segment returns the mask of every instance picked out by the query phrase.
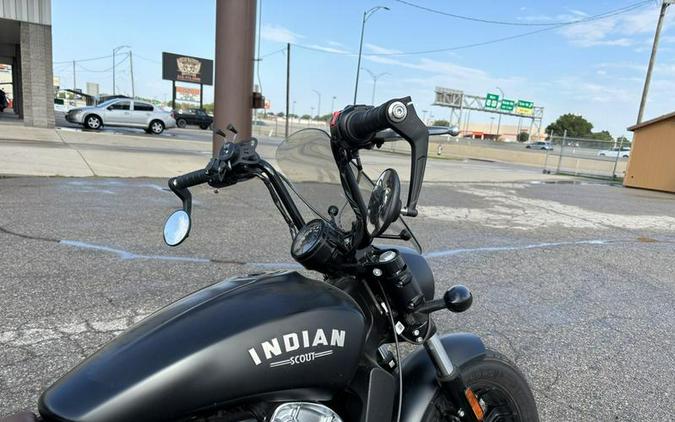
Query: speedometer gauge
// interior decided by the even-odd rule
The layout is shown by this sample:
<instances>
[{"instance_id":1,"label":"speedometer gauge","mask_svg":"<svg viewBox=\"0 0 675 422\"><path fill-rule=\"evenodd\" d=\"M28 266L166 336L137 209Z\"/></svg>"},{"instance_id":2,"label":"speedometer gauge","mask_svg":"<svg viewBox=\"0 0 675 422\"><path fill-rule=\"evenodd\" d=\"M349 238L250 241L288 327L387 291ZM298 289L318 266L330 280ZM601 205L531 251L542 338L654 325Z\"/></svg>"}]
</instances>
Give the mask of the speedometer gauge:
<instances>
[{"instance_id":1,"label":"speedometer gauge","mask_svg":"<svg viewBox=\"0 0 675 422\"><path fill-rule=\"evenodd\" d=\"M308 269L329 268L332 261L339 262L340 254L337 247L340 242L340 238L337 232L327 223L320 219L316 219L307 223L297 234L293 241L291 248L291 253L294 259Z\"/></svg>"}]
</instances>

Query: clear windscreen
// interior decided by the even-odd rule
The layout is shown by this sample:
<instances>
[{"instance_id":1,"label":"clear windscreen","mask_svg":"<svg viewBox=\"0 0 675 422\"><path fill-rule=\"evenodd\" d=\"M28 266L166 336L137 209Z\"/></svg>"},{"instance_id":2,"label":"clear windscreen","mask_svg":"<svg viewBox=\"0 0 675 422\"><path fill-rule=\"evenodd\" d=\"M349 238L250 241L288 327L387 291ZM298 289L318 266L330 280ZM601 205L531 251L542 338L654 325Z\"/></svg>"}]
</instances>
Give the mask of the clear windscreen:
<instances>
[{"instance_id":1,"label":"clear windscreen","mask_svg":"<svg viewBox=\"0 0 675 422\"><path fill-rule=\"evenodd\" d=\"M348 203L341 184L340 175L331 150L330 135L322 129L308 128L297 132L291 135L279 145L276 151L276 164L290 184L291 189L307 207L299 207L307 221L319 217L329 222L332 221L328 211L331 206L335 206L339 211L335 219L337 226L344 231L349 231L356 220L354 212ZM358 182L363 200L367 205L374 185L373 181L353 164L352 169ZM407 230L412 238L406 244L419 250L421 249L414 236L401 217L384 233L386 237L400 234L402 230Z\"/></svg>"}]
</instances>

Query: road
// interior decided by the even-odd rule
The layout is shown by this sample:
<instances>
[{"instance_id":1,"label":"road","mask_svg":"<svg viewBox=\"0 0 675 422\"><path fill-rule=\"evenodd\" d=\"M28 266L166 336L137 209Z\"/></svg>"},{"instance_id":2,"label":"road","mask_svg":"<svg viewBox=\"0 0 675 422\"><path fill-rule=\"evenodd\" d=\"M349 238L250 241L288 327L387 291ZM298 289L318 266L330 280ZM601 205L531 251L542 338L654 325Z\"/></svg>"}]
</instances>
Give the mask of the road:
<instances>
[{"instance_id":1,"label":"road","mask_svg":"<svg viewBox=\"0 0 675 422\"><path fill-rule=\"evenodd\" d=\"M568 180L547 182L437 182L427 184L422 193L420 215L412 224L436 275L438 295L454 283L464 283L474 291L474 306L463 315L436 314L442 332L465 331L478 333L489 346L507 355L522 368L534 390L543 421L605 421L672 420L675 370L675 196L666 194ZM175 250L162 245L161 232L164 219L180 202L164 189L165 179L43 178L0 179L0 358L0 414L34 407L40 390L107 341L147 315L194 290L233 275L261 269L296 268L289 255L289 233L262 184L252 180L220 191L217 195L205 188L194 188L194 225L189 239ZM489 176L491 164L481 163ZM445 166L468 164L442 161Z\"/></svg>"}]
</instances>

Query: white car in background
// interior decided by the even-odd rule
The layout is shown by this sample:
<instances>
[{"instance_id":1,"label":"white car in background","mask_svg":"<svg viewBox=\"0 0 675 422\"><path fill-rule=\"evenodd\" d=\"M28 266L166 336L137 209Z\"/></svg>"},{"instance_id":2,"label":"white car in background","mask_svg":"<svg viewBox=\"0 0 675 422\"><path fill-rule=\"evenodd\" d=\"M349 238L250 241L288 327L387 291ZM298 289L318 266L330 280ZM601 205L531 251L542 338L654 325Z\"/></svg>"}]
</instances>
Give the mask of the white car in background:
<instances>
[{"instance_id":1,"label":"white car in background","mask_svg":"<svg viewBox=\"0 0 675 422\"><path fill-rule=\"evenodd\" d=\"M68 122L80 124L88 129L97 130L105 126L117 126L142 128L148 133L159 135L167 128L177 127L173 112L166 111L149 103L128 98L115 98L94 106L71 109L65 117Z\"/></svg>"},{"instance_id":2,"label":"white car in background","mask_svg":"<svg viewBox=\"0 0 675 422\"><path fill-rule=\"evenodd\" d=\"M630 157L630 153L631 149L630 147L616 147L606 150L602 150L597 153L597 156L606 157L610 157L615 158L618 156L622 158L626 158Z\"/></svg>"}]
</instances>

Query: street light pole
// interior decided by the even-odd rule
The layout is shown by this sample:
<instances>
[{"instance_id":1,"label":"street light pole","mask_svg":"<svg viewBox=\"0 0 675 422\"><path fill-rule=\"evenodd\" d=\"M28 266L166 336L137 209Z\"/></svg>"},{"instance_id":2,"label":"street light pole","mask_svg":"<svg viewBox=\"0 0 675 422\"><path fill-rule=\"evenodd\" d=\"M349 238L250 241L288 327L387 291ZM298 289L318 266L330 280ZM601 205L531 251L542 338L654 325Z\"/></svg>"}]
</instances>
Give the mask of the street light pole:
<instances>
[{"instance_id":1,"label":"street light pole","mask_svg":"<svg viewBox=\"0 0 675 422\"><path fill-rule=\"evenodd\" d=\"M371 103L373 105L375 105L375 98L376 86L377 80L381 77L389 74L388 72L384 72L380 74L376 75L373 72L366 68L362 68L369 73L373 80L373 87Z\"/></svg>"},{"instance_id":2,"label":"street light pole","mask_svg":"<svg viewBox=\"0 0 675 422\"><path fill-rule=\"evenodd\" d=\"M117 94L116 93L116 78L115 74L116 62L116 53L120 50L124 48L131 48L131 47L127 45L124 45L116 47L113 50L113 65L112 69L113 73L113 95Z\"/></svg>"},{"instance_id":3,"label":"street light pole","mask_svg":"<svg viewBox=\"0 0 675 422\"><path fill-rule=\"evenodd\" d=\"M497 134L497 141L499 138L500 129L501 123L501 119L502 115L500 111L498 119ZM496 87L500 92L502 101L503 101L505 96L503 91L500 87Z\"/></svg>"},{"instance_id":4,"label":"street light pole","mask_svg":"<svg viewBox=\"0 0 675 422\"><path fill-rule=\"evenodd\" d=\"M334 110L335 111L334 105L336 98L336 96L332 96L331 107L331 114Z\"/></svg>"},{"instance_id":5,"label":"street light pole","mask_svg":"<svg viewBox=\"0 0 675 422\"><path fill-rule=\"evenodd\" d=\"M637 121L637 125L642 122L644 111L646 104L653 67L658 46L662 27L667 7L671 4L675 3L675 0L663 0L661 7L659 18L654 38L652 50L645 80L639 111Z\"/></svg>"},{"instance_id":6,"label":"street light pole","mask_svg":"<svg viewBox=\"0 0 675 422\"><path fill-rule=\"evenodd\" d=\"M355 87L354 95L353 104L356 104L357 98L359 79L359 74L360 74L362 50L364 37L365 24L369 17L376 12L381 9L390 10L387 6L377 6L365 11L364 11L363 15L361 32L359 49Z\"/></svg>"},{"instance_id":7,"label":"street light pole","mask_svg":"<svg viewBox=\"0 0 675 422\"><path fill-rule=\"evenodd\" d=\"M321 117L320 112L321 100L321 96L320 92L316 90L312 90L313 92L317 94L318 98L317 113L317 114L319 118Z\"/></svg>"},{"instance_id":8,"label":"street light pole","mask_svg":"<svg viewBox=\"0 0 675 422\"><path fill-rule=\"evenodd\" d=\"M489 132L491 136L492 135L492 131L494 120L496 118L492 117L490 118L491 120Z\"/></svg>"}]
</instances>

